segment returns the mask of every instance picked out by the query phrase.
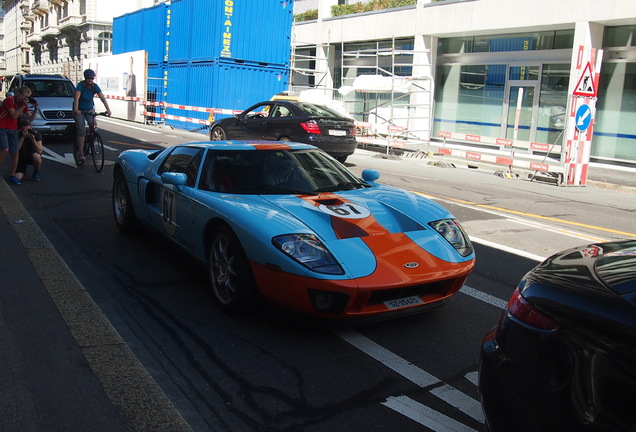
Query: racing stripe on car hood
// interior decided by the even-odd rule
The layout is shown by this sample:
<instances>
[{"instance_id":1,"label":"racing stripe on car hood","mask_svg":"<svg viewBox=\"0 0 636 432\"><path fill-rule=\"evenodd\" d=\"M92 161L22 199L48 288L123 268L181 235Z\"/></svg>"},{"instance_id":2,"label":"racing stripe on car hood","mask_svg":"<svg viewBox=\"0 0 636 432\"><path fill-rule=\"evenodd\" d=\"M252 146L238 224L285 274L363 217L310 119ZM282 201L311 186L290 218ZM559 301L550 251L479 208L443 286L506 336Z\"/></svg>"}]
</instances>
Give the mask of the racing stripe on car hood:
<instances>
[{"instance_id":1,"label":"racing stripe on car hood","mask_svg":"<svg viewBox=\"0 0 636 432\"><path fill-rule=\"evenodd\" d=\"M336 194L321 194L317 196L298 196L303 200L319 208L323 208L330 209L334 214L330 215L331 225L335 234L338 239L354 238L374 235L389 234L388 230L380 224L370 212L366 215L352 202Z\"/></svg>"}]
</instances>

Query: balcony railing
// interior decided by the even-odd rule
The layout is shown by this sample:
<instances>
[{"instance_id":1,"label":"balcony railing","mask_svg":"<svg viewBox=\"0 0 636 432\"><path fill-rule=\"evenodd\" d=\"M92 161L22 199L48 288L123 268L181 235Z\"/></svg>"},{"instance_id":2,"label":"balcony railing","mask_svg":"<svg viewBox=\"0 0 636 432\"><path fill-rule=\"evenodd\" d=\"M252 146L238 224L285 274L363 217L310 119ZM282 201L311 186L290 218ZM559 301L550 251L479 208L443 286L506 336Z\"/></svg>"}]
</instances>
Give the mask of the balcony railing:
<instances>
[{"instance_id":1,"label":"balcony railing","mask_svg":"<svg viewBox=\"0 0 636 432\"><path fill-rule=\"evenodd\" d=\"M42 39L41 35L39 31L36 31L27 35L27 43L38 42L40 42Z\"/></svg>"},{"instance_id":2,"label":"balcony railing","mask_svg":"<svg viewBox=\"0 0 636 432\"><path fill-rule=\"evenodd\" d=\"M59 29L62 30L71 27L75 27L81 25L85 20L85 16L73 15L66 17L59 20L58 23Z\"/></svg>"},{"instance_id":3,"label":"balcony railing","mask_svg":"<svg viewBox=\"0 0 636 432\"><path fill-rule=\"evenodd\" d=\"M51 36L57 35L59 32L59 28L55 25L49 25L41 30L41 33L42 37Z\"/></svg>"},{"instance_id":4,"label":"balcony railing","mask_svg":"<svg viewBox=\"0 0 636 432\"><path fill-rule=\"evenodd\" d=\"M36 13L44 13L49 11L50 7L49 0L34 0L32 7L32 10Z\"/></svg>"}]
</instances>

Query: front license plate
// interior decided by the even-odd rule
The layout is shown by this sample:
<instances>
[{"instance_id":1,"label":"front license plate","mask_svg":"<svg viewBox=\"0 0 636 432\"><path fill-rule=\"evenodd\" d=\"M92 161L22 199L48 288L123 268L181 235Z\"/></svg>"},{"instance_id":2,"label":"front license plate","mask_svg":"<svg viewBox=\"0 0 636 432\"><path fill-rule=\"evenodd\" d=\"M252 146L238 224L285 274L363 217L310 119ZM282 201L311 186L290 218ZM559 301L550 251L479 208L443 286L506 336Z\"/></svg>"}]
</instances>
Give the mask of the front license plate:
<instances>
[{"instance_id":1,"label":"front license plate","mask_svg":"<svg viewBox=\"0 0 636 432\"><path fill-rule=\"evenodd\" d=\"M64 130L66 129L66 125L53 125L49 128L53 131L59 131Z\"/></svg>"},{"instance_id":2,"label":"front license plate","mask_svg":"<svg viewBox=\"0 0 636 432\"><path fill-rule=\"evenodd\" d=\"M409 297L395 300L393 300L384 302L385 306L389 309L395 309L420 304L424 304L420 297L416 296Z\"/></svg>"},{"instance_id":3,"label":"front license plate","mask_svg":"<svg viewBox=\"0 0 636 432\"><path fill-rule=\"evenodd\" d=\"M345 130L334 130L330 129L329 131L329 135L338 136L345 136L347 135L347 131Z\"/></svg>"}]
</instances>

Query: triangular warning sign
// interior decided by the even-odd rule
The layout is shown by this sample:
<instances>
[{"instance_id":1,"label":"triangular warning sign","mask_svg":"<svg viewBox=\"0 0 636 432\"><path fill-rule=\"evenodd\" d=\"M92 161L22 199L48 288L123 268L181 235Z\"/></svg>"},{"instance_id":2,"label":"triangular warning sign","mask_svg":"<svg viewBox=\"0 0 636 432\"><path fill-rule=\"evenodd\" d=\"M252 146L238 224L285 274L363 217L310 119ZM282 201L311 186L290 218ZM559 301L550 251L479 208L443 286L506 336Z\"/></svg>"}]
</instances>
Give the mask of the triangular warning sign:
<instances>
[{"instance_id":1,"label":"triangular warning sign","mask_svg":"<svg viewBox=\"0 0 636 432\"><path fill-rule=\"evenodd\" d=\"M597 97L596 88L593 77L592 72L591 64L588 62L574 90L573 95L582 96L593 97Z\"/></svg>"}]
</instances>

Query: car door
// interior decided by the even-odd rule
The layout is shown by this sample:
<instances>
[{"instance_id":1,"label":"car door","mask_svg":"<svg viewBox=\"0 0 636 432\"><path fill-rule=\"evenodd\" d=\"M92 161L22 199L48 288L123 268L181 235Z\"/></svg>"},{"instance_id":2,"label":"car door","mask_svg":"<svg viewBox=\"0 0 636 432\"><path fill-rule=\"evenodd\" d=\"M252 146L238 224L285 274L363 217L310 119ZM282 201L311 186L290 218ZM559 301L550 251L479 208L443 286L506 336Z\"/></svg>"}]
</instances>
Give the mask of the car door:
<instances>
[{"instance_id":1,"label":"car door","mask_svg":"<svg viewBox=\"0 0 636 432\"><path fill-rule=\"evenodd\" d=\"M271 115L269 116L265 125L263 138L267 140L292 139L293 141L294 127L298 127L300 120L293 110L291 106L283 103L277 103L271 111Z\"/></svg>"},{"instance_id":2,"label":"car door","mask_svg":"<svg viewBox=\"0 0 636 432\"><path fill-rule=\"evenodd\" d=\"M200 169L203 151L200 147L178 147L167 157L159 168L155 177L151 181L152 185L151 190L145 192L152 194L153 198L149 205L149 220L156 228L187 249L192 247L192 242L190 234L195 221L194 209L192 201L192 197ZM185 175L185 184L174 184L161 178L163 173L175 173Z\"/></svg>"},{"instance_id":3,"label":"car door","mask_svg":"<svg viewBox=\"0 0 636 432\"><path fill-rule=\"evenodd\" d=\"M239 139L258 140L263 139L265 128L274 104L265 102L254 106L245 111L238 116L237 121L234 126L234 130L229 131L228 135L234 139Z\"/></svg>"}]
</instances>

